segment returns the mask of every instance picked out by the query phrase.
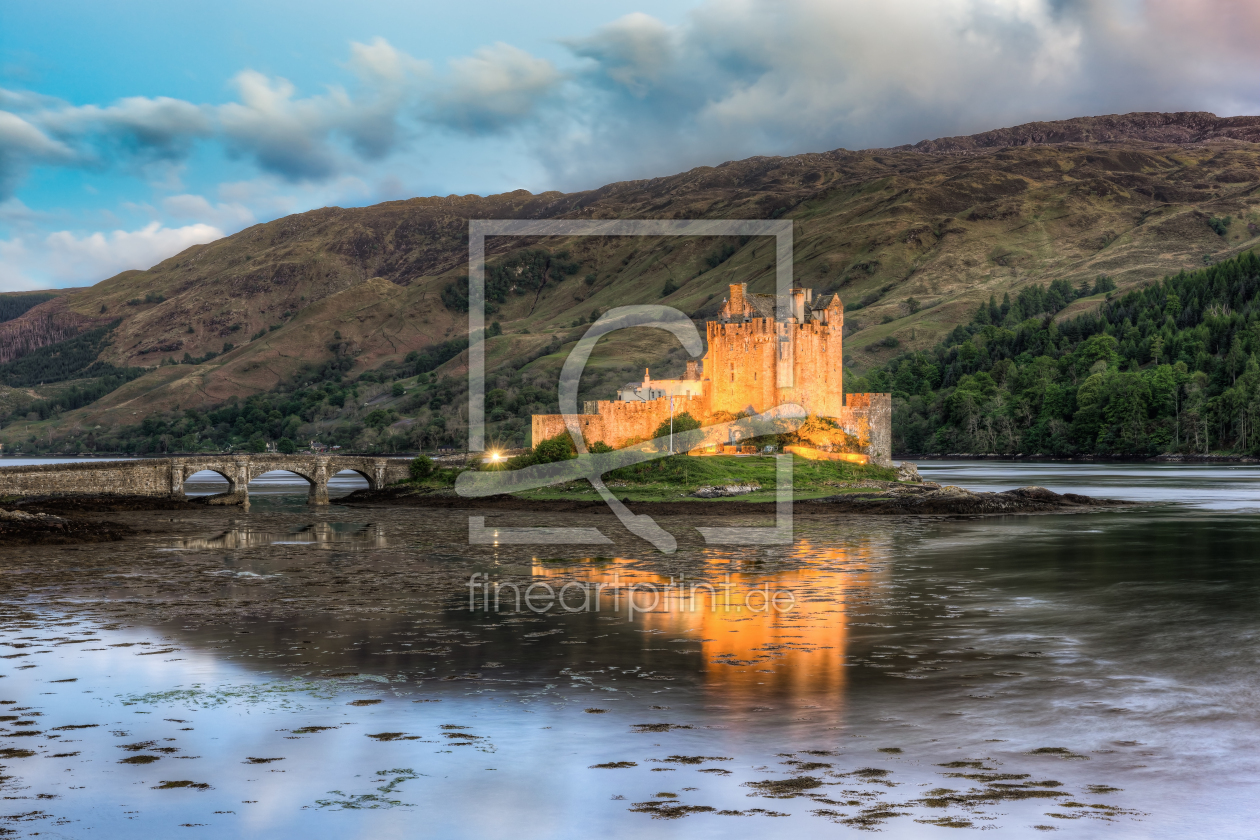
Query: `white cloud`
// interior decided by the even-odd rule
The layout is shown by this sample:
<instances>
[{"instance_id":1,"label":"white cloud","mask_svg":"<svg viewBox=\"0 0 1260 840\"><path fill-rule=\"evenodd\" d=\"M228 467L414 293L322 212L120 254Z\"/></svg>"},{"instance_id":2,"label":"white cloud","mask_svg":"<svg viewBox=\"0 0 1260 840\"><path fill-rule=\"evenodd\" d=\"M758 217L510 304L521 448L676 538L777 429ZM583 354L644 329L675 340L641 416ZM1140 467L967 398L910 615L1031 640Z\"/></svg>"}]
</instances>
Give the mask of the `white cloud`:
<instances>
[{"instance_id":1,"label":"white cloud","mask_svg":"<svg viewBox=\"0 0 1260 840\"><path fill-rule=\"evenodd\" d=\"M643 13L631 13L598 30L591 37L562 40L576 55L594 60L601 72L614 82L637 96L643 96L653 86L674 69L678 55L676 32L659 20Z\"/></svg>"},{"instance_id":2,"label":"white cloud","mask_svg":"<svg viewBox=\"0 0 1260 840\"><path fill-rule=\"evenodd\" d=\"M36 116L42 126L60 136L68 138L97 137L125 151L146 159L177 159L186 156L195 140L210 136L215 127L205 108L185 101L168 97L127 97L105 108L93 105L52 108L39 112Z\"/></svg>"},{"instance_id":3,"label":"white cloud","mask_svg":"<svg viewBox=\"0 0 1260 840\"><path fill-rule=\"evenodd\" d=\"M208 224L198 223L176 228L166 227L155 221L137 230L115 230L109 233L96 232L81 236L69 231L58 231L42 237L20 236L0 241L0 290L48 287L91 285L127 269L145 269L193 245L211 242L222 237L223 231Z\"/></svg>"},{"instance_id":4,"label":"white cloud","mask_svg":"<svg viewBox=\"0 0 1260 840\"><path fill-rule=\"evenodd\" d=\"M294 85L285 78L269 77L252 70L242 71L234 80L241 101L220 106L216 114L231 149L253 158L262 169L292 181L329 179L345 169L347 163L333 138L346 138L361 158L374 161L393 151L399 140L399 116L418 94L429 65L399 51L379 37L370 44L352 43L349 66L360 82L354 94L338 86L330 86L325 94L300 98Z\"/></svg>"},{"instance_id":5,"label":"white cloud","mask_svg":"<svg viewBox=\"0 0 1260 840\"><path fill-rule=\"evenodd\" d=\"M179 220L196 220L204 224L208 224L217 229L234 232L252 224L256 221L254 214L243 204L236 202L212 204L202 195L182 194L163 199L162 208L170 219Z\"/></svg>"},{"instance_id":6,"label":"white cloud","mask_svg":"<svg viewBox=\"0 0 1260 840\"><path fill-rule=\"evenodd\" d=\"M1119 3L1108 0L883 0L710 0L673 28L644 14L629 15L583 38L563 42L582 63L573 87L582 93L565 126L553 125L536 150L562 188L590 187L618 178L644 177L750 155L887 146L1041 120L1140 110L1213 110L1223 114L1260 110L1260 89L1253 84L1260 62L1253 40L1260 27L1260 4L1221 0L1153 0Z\"/></svg>"},{"instance_id":7,"label":"white cloud","mask_svg":"<svg viewBox=\"0 0 1260 840\"><path fill-rule=\"evenodd\" d=\"M474 55L450 61L450 72L433 96L427 115L432 121L473 134L498 132L534 115L541 102L554 93L564 77L551 62L504 43L478 49Z\"/></svg>"}]
</instances>

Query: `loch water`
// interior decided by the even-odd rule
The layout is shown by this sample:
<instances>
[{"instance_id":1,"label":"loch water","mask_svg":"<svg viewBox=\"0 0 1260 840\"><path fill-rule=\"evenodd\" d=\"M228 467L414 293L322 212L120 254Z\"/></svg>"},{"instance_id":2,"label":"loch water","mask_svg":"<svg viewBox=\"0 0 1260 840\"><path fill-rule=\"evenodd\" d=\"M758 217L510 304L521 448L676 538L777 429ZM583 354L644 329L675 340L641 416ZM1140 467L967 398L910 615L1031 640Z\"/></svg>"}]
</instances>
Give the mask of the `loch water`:
<instances>
[{"instance_id":1,"label":"loch water","mask_svg":"<svg viewBox=\"0 0 1260 840\"><path fill-rule=\"evenodd\" d=\"M857 836L867 830L914 838L986 829L1005 837L1254 838L1260 796L1260 471L1248 466L922 462L924 478L984 490L1030 485L1138 502L1130 508L1069 515L950 518L796 516L792 545L707 546L689 516L658 519L679 541L678 553L666 556L616 529L609 515L487 514L487 526L558 524L600 527L612 540L606 547L469 545L467 512L303 503L304 486L277 483L249 509L102 515L138 529L122 543L4 550L0 635L0 828L39 837L409 837L484 838ZM496 610L482 583L503 584ZM547 595L565 589L565 610ZM537 596L517 607L516 591Z\"/></svg>"}]
</instances>

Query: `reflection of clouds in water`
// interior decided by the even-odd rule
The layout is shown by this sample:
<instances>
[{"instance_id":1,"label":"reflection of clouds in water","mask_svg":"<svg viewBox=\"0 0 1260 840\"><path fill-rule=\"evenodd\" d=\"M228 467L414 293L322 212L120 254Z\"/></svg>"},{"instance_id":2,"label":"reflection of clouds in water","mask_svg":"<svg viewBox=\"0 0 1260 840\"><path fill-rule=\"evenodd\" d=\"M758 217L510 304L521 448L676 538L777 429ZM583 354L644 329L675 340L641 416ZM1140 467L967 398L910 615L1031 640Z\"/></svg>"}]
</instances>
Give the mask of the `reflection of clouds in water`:
<instances>
[{"instance_id":1,"label":"reflection of clouds in water","mask_svg":"<svg viewBox=\"0 0 1260 840\"><path fill-rule=\"evenodd\" d=\"M1253 466L1241 464L1204 464L1098 463L978 460L973 461L923 460L916 463L925 480L958 485L974 490L997 491L1030 485L1044 486L1056 492L1115 498L1139 502L1168 503L1215 510L1252 510L1260 508L1260 476Z\"/></svg>"},{"instance_id":2,"label":"reflection of clouds in water","mask_svg":"<svg viewBox=\"0 0 1260 840\"><path fill-rule=\"evenodd\" d=\"M297 474L282 470L274 470L254 478L249 485L249 493L253 495L306 495L310 488L309 482ZM191 496L213 495L228 491L228 482L222 475L209 470L202 470L189 477L185 482L185 494ZM329 478L329 497L343 496L357 490L369 488L364 476L350 470L344 470Z\"/></svg>"},{"instance_id":3,"label":"reflection of clouds in water","mask_svg":"<svg viewBox=\"0 0 1260 840\"><path fill-rule=\"evenodd\" d=\"M180 540L175 547L183 549L233 549L291 544L308 544L323 548L382 548L387 546L384 528L378 525L320 522L315 524L291 528L286 531L274 531L246 528L236 528L212 538L196 538Z\"/></svg>"}]
</instances>

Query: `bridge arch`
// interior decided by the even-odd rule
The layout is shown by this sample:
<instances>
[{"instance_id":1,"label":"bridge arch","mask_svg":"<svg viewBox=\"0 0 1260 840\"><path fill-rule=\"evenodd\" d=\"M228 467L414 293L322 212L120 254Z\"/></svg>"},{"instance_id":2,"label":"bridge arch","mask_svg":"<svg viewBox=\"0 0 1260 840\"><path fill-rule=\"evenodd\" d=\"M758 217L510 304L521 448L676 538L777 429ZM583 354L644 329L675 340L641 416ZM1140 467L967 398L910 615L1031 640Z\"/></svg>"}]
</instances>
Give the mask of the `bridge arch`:
<instances>
[{"instance_id":1,"label":"bridge arch","mask_svg":"<svg viewBox=\"0 0 1260 840\"><path fill-rule=\"evenodd\" d=\"M250 467L249 476L250 482L274 473L287 473L302 478L310 484L314 484L316 479L310 470L306 470L295 465L286 465L282 466L271 464L261 464Z\"/></svg>"},{"instance_id":2,"label":"bridge arch","mask_svg":"<svg viewBox=\"0 0 1260 840\"><path fill-rule=\"evenodd\" d=\"M184 469L182 478L177 478L182 492L183 485L206 473L217 475L227 482L229 493L236 493L238 489L234 474L235 471L230 468L214 465L192 465Z\"/></svg>"},{"instance_id":3,"label":"bridge arch","mask_svg":"<svg viewBox=\"0 0 1260 840\"><path fill-rule=\"evenodd\" d=\"M376 479L372 472L366 469L355 466L347 466L334 463L330 467L331 478L349 473L359 476L365 480L369 489L378 489ZM335 474L332 470L336 470Z\"/></svg>"}]
</instances>

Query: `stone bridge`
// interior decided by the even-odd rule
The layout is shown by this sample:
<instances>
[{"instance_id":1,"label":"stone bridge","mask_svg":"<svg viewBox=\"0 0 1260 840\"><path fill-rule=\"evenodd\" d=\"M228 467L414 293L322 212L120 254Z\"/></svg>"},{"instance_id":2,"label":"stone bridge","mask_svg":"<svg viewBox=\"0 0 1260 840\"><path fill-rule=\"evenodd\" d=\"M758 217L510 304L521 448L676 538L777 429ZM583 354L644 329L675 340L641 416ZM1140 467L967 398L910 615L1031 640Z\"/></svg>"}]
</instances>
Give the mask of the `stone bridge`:
<instances>
[{"instance_id":1,"label":"stone bridge","mask_svg":"<svg viewBox=\"0 0 1260 840\"><path fill-rule=\"evenodd\" d=\"M126 461L95 461L0 467L0 496L67 495L138 495L184 498L184 482L195 473L205 470L217 473L229 482L228 493L214 498L217 504L248 504L248 485L251 480L273 471L286 471L304 478L310 485L308 503L316 505L329 504L328 481L333 475L348 470L360 474L372 489L378 489L408 477L408 459L364 456L279 455L271 454L234 454L141 459Z\"/></svg>"}]
</instances>

